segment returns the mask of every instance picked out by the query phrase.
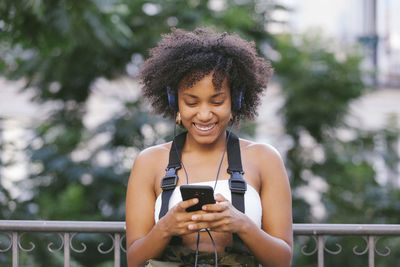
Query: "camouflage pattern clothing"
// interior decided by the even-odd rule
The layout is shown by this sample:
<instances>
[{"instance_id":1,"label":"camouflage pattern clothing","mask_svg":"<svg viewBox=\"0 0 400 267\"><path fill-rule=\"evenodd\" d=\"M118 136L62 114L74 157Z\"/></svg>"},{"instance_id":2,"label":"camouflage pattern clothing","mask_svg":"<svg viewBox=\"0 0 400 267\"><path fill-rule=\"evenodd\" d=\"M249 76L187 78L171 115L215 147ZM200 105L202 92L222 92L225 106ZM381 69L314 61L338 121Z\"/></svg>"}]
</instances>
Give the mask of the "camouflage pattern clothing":
<instances>
[{"instance_id":1,"label":"camouflage pattern clothing","mask_svg":"<svg viewBox=\"0 0 400 267\"><path fill-rule=\"evenodd\" d=\"M158 259L152 259L145 263L144 266L149 267L186 267L193 266L195 262L195 251L186 247L180 246L174 246L168 245L164 251L162 256ZM254 267L259 266L254 257L248 254L241 254L229 252L218 252L218 266L237 266ZM204 252L199 252L198 257L198 266L211 267L215 266L215 257L214 253Z\"/></svg>"}]
</instances>

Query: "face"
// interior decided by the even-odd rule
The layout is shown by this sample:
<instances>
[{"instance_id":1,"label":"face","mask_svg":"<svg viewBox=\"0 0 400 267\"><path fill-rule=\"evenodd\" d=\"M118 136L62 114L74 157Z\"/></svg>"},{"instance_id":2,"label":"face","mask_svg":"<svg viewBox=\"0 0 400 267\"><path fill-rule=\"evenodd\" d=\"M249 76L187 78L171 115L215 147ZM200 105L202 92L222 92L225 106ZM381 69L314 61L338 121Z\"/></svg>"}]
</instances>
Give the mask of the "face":
<instances>
[{"instance_id":1,"label":"face","mask_svg":"<svg viewBox=\"0 0 400 267\"><path fill-rule=\"evenodd\" d=\"M231 104L230 89L225 78L221 90L216 90L212 82L212 72L196 83L190 88L183 88L178 90L178 99L179 111L181 115L182 122L188 133L193 140L200 144L213 144L221 140L225 140L225 132L231 117Z\"/></svg>"}]
</instances>

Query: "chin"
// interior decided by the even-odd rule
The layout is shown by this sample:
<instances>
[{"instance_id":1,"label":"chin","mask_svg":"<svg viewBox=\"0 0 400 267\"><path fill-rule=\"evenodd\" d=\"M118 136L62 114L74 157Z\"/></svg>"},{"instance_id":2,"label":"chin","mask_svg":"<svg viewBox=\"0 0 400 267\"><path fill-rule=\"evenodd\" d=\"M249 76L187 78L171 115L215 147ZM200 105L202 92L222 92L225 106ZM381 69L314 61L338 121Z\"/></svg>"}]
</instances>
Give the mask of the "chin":
<instances>
[{"instance_id":1,"label":"chin","mask_svg":"<svg viewBox=\"0 0 400 267\"><path fill-rule=\"evenodd\" d=\"M210 145L218 141L218 140L225 131L225 130L218 127L220 125L216 125L216 126L212 131L208 132L203 132L199 131L196 127L192 125L191 129L189 132L190 134L197 143L201 144Z\"/></svg>"}]
</instances>

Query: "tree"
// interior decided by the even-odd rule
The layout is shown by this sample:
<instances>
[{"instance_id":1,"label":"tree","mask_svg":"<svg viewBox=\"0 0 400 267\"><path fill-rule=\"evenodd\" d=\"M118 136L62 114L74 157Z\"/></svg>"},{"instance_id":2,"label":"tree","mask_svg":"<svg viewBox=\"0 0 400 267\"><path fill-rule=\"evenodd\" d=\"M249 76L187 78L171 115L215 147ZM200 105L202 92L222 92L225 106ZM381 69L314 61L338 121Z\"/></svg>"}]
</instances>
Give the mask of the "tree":
<instances>
[{"instance_id":1,"label":"tree","mask_svg":"<svg viewBox=\"0 0 400 267\"><path fill-rule=\"evenodd\" d=\"M222 6L212 6L211 1L145 0L82 1L62 0L5 0L0 2L0 74L8 79L23 79L26 83L25 87L35 91L35 100L39 103L55 102L57 108L37 126L31 125L33 135L26 150L30 160L30 177L17 185L20 189L31 194L27 200L13 199L5 189L0 189L0 205L5 208L0 215L3 219L123 220L125 189L131 163L137 152L144 147L170 138L171 132L164 121L149 114L140 98L118 100L124 108L115 113L113 117L94 128L87 128L83 120L87 114L87 104L99 79L115 80L128 74L134 77L149 48L154 46L162 33L167 33L172 26L187 29L210 25L221 31L236 32L248 40L254 40L263 54L265 47L273 47L279 56L273 63L276 73L276 79L282 86L285 102L281 112L287 132L293 143L285 158L293 190L294 223L316 221L309 204L299 192L315 180L322 181L326 188L320 192L326 212L324 220L328 222L396 222L399 194L397 188L378 184L370 155L378 155L373 140L379 135L387 146L385 161L393 171L399 159L392 147L398 135L397 127L377 132L360 131L344 123L349 103L366 92L359 66L360 58L357 54L337 55L319 38L309 36L303 39L287 35L272 35L265 31L266 25L271 22L270 12L284 7L272 1L228 1ZM35 253L21 259L22 264L32 257L45 266L59 265L60 258L47 252L45 247L38 246ZM95 252L73 257L77 266L106 266L109 256L101 257ZM341 255L329 261L337 265L343 263L361 265L364 259L355 259L354 255ZM297 266L311 266L316 260L296 255L294 261ZM77 241L82 240L91 248L99 239L85 236L76 236ZM338 133L343 130L352 132L354 137L346 141ZM12 214L7 208L10 201L19 202ZM250 134L254 128L254 124L243 128ZM6 265L7 259L0 258L0 263Z\"/></svg>"},{"instance_id":2,"label":"tree","mask_svg":"<svg viewBox=\"0 0 400 267\"><path fill-rule=\"evenodd\" d=\"M117 0L109 1L96 0L79 2L68 0L15 1L5 0L0 3L0 74L8 79L24 79L26 88L35 92L34 100L39 103L54 102L58 107L38 126L31 125L35 133L26 149L30 159L31 170L29 178L18 184L19 189L30 193L30 199L19 202L15 212L1 215L7 219L90 220L124 220L124 209L125 189L134 155L145 146L164 141L168 132L159 129L166 122L148 114L140 99L119 99L125 108L94 129L86 129L83 119L87 113L87 101L95 90L93 86L100 78L114 80L129 74L134 77L141 62L147 57L148 49L156 44L161 34L169 32L172 26L191 30L199 26L213 25L217 30L235 32L246 38L261 43L270 40L271 36L263 29L268 20L270 10L283 7L272 2L254 1L228 1L225 6L215 7L207 1L140 1ZM86 266L97 266L108 259L85 253L85 257L75 256L75 260ZM57 257L46 253L46 248L37 247L40 263L49 266L57 265ZM89 237L75 237L90 242Z\"/></svg>"},{"instance_id":3,"label":"tree","mask_svg":"<svg viewBox=\"0 0 400 267\"><path fill-rule=\"evenodd\" d=\"M378 183L376 169L374 165L377 158L384 157L386 168L396 173L396 167L399 162L398 152L393 149L398 141L399 128L394 125L378 131L371 131L359 129L346 122L350 102L361 96L367 89L363 82L360 67L361 57L354 53L337 55L329 50L329 46L320 35L310 34L301 38L292 36L278 36L274 41L275 48L280 54L280 58L274 65L285 96L285 102L281 110L284 119L286 131L293 143L286 156L286 163L290 173L293 194L294 222L360 223L393 223L397 221L399 210L399 190L390 183ZM339 242L345 248L339 256L327 256L326 266L336 266L352 263L353 266L367 265L367 257L356 257L351 250L357 245L363 247L363 241L356 238L331 238L327 240L328 247L335 248L334 243ZM323 185L318 189L326 213L322 218L315 217L303 194L315 190L312 186L316 181ZM316 260L295 254L295 266L313 266ZM389 266L396 261L396 257L379 259L381 266ZM381 139L385 147L377 152L376 137ZM392 242L394 249L400 245Z\"/></svg>"}]
</instances>

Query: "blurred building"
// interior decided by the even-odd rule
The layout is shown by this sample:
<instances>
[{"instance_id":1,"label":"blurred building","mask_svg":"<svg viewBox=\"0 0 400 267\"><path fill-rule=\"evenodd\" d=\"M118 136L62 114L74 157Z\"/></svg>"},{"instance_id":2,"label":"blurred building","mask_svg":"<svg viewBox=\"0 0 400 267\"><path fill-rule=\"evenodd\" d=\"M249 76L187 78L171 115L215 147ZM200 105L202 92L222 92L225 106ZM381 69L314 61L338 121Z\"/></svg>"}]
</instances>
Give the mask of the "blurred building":
<instances>
[{"instance_id":1,"label":"blurred building","mask_svg":"<svg viewBox=\"0 0 400 267\"><path fill-rule=\"evenodd\" d=\"M279 29L293 32L304 33L310 30L318 28L326 35L335 39L340 46L352 45L357 43L362 47L365 58L362 66L370 73L366 78L367 82L380 88L400 88L400 15L400 1L394 0L338 0L334 1L326 0L305 0L301 1L289 0L282 1L292 9L285 14L276 13L278 21L285 19L289 21L289 27L285 26Z\"/></svg>"}]
</instances>

